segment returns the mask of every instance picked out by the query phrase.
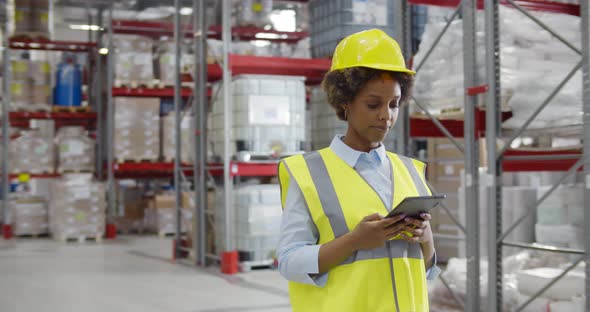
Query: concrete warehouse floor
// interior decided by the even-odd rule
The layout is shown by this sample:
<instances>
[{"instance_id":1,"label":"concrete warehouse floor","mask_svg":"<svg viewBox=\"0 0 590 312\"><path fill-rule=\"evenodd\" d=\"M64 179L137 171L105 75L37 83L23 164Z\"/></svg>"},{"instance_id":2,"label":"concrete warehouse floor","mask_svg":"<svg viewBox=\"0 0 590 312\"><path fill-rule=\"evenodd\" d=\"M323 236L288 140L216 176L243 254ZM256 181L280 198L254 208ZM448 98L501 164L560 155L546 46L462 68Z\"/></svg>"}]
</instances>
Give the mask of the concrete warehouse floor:
<instances>
[{"instance_id":1,"label":"concrete warehouse floor","mask_svg":"<svg viewBox=\"0 0 590 312\"><path fill-rule=\"evenodd\" d=\"M221 275L218 268L200 269L170 262L172 240L153 237L122 236L113 242L106 241L98 244L92 242L63 244L50 239L18 239L10 241L0 240L0 312L37 312L41 311L78 312L136 312L168 311L197 312L228 312L255 311L282 312L291 311L288 299L287 283L277 271L261 270L230 276Z\"/></svg>"}]
</instances>

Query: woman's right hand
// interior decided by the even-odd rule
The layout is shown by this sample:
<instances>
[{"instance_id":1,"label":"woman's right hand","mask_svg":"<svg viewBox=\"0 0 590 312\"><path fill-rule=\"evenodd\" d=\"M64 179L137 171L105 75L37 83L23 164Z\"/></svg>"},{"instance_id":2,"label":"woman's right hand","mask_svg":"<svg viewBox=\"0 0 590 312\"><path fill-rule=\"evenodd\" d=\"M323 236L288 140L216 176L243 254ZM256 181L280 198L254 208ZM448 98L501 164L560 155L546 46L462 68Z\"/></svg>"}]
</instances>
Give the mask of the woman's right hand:
<instances>
[{"instance_id":1,"label":"woman's right hand","mask_svg":"<svg viewBox=\"0 0 590 312\"><path fill-rule=\"evenodd\" d=\"M367 250L377 248L383 246L386 241L398 235L404 230L405 224L404 222L400 222L406 217L402 214L389 218L385 218L379 214L375 213L364 217L361 221L350 234L353 242L353 246L355 250Z\"/></svg>"}]
</instances>

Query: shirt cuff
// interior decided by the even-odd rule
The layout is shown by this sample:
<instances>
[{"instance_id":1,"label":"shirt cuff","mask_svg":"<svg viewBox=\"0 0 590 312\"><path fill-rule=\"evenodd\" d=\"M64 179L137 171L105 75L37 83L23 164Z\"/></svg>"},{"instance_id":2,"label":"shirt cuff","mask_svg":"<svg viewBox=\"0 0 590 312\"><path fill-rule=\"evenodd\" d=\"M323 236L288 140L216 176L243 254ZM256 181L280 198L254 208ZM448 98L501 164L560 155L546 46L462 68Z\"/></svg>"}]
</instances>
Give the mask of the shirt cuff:
<instances>
[{"instance_id":1,"label":"shirt cuff","mask_svg":"<svg viewBox=\"0 0 590 312\"><path fill-rule=\"evenodd\" d=\"M327 281L328 273L319 274L319 250L322 245L305 245L297 248L284 257L280 257L279 269L281 274L289 281L318 286L319 287L324 287Z\"/></svg>"},{"instance_id":2,"label":"shirt cuff","mask_svg":"<svg viewBox=\"0 0 590 312\"><path fill-rule=\"evenodd\" d=\"M436 251L433 256L433 263L431 267L426 271L426 279L429 280L434 280L438 277L441 272L441 270L437 265L437 260Z\"/></svg>"}]
</instances>

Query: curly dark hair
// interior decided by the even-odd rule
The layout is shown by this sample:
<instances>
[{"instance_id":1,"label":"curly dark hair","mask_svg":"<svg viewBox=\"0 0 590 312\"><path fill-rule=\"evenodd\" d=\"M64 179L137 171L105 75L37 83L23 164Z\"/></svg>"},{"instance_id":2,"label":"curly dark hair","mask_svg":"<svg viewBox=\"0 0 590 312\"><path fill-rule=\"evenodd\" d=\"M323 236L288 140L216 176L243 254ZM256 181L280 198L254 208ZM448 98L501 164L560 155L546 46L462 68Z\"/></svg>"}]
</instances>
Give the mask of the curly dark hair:
<instances>
[{"instance_id":1,"label":"curly dark hair","mask_svg":"<svg viewBox=\"0 0 590 312\"><path fill-rule=\"evenodd\" d=\"M368 82L384 73L388 74L400 84L401 94L400 105L407 102L411 95L414 82L414 76L408 73L394 72L375 69L364 67L354 67L333 71L326 74L322 83L322 89L326 92L328 103L334 108L339 119L345 120L345 114L344 105L351 102L355 98L358 93Z\"/></svg>"}]
</instances>

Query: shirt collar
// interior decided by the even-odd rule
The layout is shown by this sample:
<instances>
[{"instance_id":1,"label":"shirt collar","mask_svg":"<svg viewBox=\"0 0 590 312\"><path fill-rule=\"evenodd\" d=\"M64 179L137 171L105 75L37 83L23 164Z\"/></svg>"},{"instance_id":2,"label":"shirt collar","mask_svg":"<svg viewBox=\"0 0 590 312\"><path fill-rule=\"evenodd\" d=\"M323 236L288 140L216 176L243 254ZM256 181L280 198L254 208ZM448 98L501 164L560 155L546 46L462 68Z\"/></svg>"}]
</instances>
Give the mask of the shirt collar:
<instances>
[{"instance_id":1,"label":"shirt collar","mask_svg":"<svg viewBox=\"0 0 590 312\"><path fill-rule=\"evenodd\" d=\"M368 156L376 155L377 159L381 162L385 161L387 159L386 152L384 145L381 143L379 147L371 150L370 153L359 151L353 149L347 145L342 141L344 137L343 135L336 135L333 139L330 145L330 149L339 157L345 161L349 166L354 167L357 163L360 157L364 154Z\"/></svg>"}]
</instances>

